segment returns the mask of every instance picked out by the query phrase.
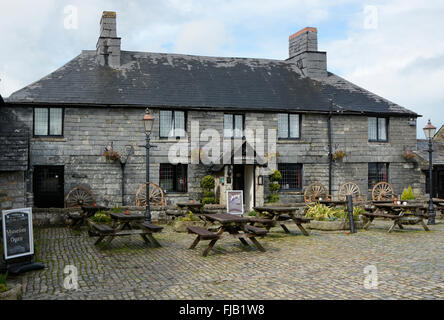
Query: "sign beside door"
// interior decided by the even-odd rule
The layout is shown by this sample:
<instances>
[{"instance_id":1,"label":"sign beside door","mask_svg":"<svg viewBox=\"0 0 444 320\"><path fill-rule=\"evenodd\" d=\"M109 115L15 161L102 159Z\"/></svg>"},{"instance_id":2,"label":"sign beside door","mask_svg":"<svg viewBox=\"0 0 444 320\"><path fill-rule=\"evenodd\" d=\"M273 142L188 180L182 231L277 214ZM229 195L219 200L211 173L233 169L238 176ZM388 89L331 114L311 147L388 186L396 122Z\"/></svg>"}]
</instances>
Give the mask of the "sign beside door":
<instances>
[{"instance_id":1,"label":"sign beside door","mask_svg":"<svg viewBox=\"0 0 444 320\"><path fill-rule=\"evenodd\" d=\"M5 260L26 256L34 254L33 234L32 223L32 208L20 208L22 209L3 210L2 215L2 228L3 234L4 256Z\"/></svg>"},{"instance_id":2,"label":"sign beside door","mask_svg":"<svg viewBox=\"0 0 444 320\"><path fill-rule=\"evenodd\" d=\"M244 211L243 207L243 191L241 190L227 190L227 213L238 215L243 215Z\"/></svg>"}]
</instances>

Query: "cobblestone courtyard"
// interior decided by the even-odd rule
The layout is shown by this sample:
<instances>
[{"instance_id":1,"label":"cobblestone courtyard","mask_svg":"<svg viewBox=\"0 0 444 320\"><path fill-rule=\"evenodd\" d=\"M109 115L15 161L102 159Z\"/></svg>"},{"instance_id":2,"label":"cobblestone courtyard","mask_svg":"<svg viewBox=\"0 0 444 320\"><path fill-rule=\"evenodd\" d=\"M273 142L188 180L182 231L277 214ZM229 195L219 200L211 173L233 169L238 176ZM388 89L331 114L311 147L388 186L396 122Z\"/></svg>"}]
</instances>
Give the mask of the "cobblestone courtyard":
<instances>
[{"instance_id":1,"label":"cobblestone courtyard","mask_svg":"<svg viewBox=\"0 0 444 320\"><path fill-rule=\"evenodd\" d=\"M309 237L302 236L295 226L290 225L293 235L287 235L279 228L274 228L268 237L260 240L268 252L263 253L254 248L245 248L237 239L225 238L218 242L207 258L200 256L208 241L201 242L194 251L187 249L194 239L193 235L175 232L167 225L163 233L156 235L163 248L152 248L145 244L140 237L122 237L114 240L108 250L93 246L96 238L89 238L86 230L75 232L67 228L35 229L37 259L47 265L44 270L31 272L10 279L24 283L24 299L444 299L444 224L441 219L439 224L431 227L432 232L426 232L418 225L405 227L390 234L386 233L389 223L384 221L375 221L369 231L361 231L353 235L342 232L330 232L312 231ZM79 290L66 290L63 286L66 265L73 265L78 268ZM377 289L365 289L364 284L364 268L369 265L377 266L379 284Z\"/></svg>"}]
</instances>

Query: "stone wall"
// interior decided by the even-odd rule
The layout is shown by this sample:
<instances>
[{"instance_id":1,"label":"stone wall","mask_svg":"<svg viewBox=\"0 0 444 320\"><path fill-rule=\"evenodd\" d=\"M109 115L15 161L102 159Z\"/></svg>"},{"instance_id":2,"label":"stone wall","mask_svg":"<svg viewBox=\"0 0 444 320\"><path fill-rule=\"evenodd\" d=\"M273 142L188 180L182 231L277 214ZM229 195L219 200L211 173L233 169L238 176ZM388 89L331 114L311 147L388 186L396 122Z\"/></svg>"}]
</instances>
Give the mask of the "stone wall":
<instances>
[{"instance_id":1,"label":"stone wall","mask_svg":"<svg viewBox=\"0 0 444 320\"><path fill-rule=\"evenodd\" d=\"M25 180L23 171L4 171L0 173L0 210L5 210L10 209L21 208L25 207L26 203L25 190Z\"/></svg>"},{"instance_id":2,"label":"stone wall","mask_svg":"<svg viewBox=\"0 0 444 320\"><path fill-rule=\"evenodd\" d=\"M137 190L145 181L145 136L141 119L144 114L144 108L100 108L78 107L80 108L65 108L64 138L31 138L31 165L65 165L65 194L75 186L82 185L89 187L94 192L98 204L109 206L122 203L122 166L118 161L110 163L102 156L105 147L111 146L121 154L124 163L124 176L123 205L134 205L134 197ZM353 181L358 184L363 194L367 193L368 162L390 162L389 182L393 183L397 195L410 184L417 192L422 190L424 177L415 164L406 162L402 156L402 152L408 150L416 150L416 126L410 126L408 117L390 117L389 126L389 141L385 143L368 142L367 116L334 115L332 121L333 137L333 151L344 150L348 156L334 163L332 186L334 199L336 198L339 185L347 181ZM328 144L327 115L315 114L302 114L301 139L290 141L278 141L274 152L279 152L278 163L303 163L303 187L317 180L328 187ZM245 117L245 127L264 131L265 137L263 151L270 164L268 168L257 170L265 176L264 186L257 186L256 195L261 197L257 204L268 195L268 181L267 174L276 167L272 162L273 147L267 140L268 129L277 129L277 113L246 112ZM159 180L159 163L169 163L168 155L170 147L177 142L159 138L159 121L154 124L151 142L155 147L150 152L150 179L157 184ZM208 172L206 166L189 163L188 168L188 193L167 193L167 203L172 204L192 199L199 200L202 192L200 185L201 180ZM188 137L180 141L187 143L191 141L191 122L199 121L199 134L206 130L214 130L223 135L223 112L215 111L187 111ZM32 109L28 107L15 107L14 112L20 120L32 127ZM281 197L284 201L293 202L301 199L301 192L281 192ZM204 147L209 142L201 136L199 146L189 146L188 161L194 151ZM159 119L159 110L153 108L152 115Z\"/></svg>"}]
</instances>

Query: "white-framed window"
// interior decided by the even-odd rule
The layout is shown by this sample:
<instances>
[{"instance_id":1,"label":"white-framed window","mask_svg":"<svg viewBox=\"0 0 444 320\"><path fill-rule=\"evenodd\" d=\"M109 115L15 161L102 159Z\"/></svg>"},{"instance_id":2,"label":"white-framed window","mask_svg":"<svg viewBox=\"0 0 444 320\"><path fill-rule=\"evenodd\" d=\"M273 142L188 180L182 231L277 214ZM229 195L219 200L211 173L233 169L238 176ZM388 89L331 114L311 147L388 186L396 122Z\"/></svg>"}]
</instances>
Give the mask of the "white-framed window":
<instances>
[{"instance_id":1,"label":"white-framed window","mask_svg":"<svg viewBox=\"0 0 444 320\"><path fill-rule=\"evenodd\" d=\"M240 114L224 114L224 138L243 138L244 130L243 131L244 121L244 115Z\"/></svg>"},{"instance_id":2,"label":"white-framed window","mask_svg":"<svg viewBox=\"0 0 444 320\"><path fill-rule=\"evenodd\" d=\"M161 138L174 137L185 137L186 133L186 117L184 111L160 110L160 120L159 126L160 130L159 135Z\"/></svg>"},{"instance_id":3,"label":"white-framed window","mask_svg":"<svg viewBox=\"0 0 444 320\"><path fill-rule=\"evenodd\" d=\"M372 117L368 117L368 141L373 142L387 142L388 140L388 118Z\"/></svg>"},{"instance_id":4,"label":"white-framed window","mask_svg":"<svg viewBox=\"0 0 444 320\"><path fill-rule=\"evenodd\" d=\"M64 108L40 107L38 108L34 108L33 120L34 136L63 136L63 128Z\"/></svg>"},{"instance_id":5,"label":"white-framed window","mask_svg":"<svg viewBox=\"0 0 444 320\"><path fill-rule=\"evenodd\" d=\"M278 116L278 138L281 139L299 139L300 137L300 115L298 114L279 113Z\"/></svg>"}]
</instances>

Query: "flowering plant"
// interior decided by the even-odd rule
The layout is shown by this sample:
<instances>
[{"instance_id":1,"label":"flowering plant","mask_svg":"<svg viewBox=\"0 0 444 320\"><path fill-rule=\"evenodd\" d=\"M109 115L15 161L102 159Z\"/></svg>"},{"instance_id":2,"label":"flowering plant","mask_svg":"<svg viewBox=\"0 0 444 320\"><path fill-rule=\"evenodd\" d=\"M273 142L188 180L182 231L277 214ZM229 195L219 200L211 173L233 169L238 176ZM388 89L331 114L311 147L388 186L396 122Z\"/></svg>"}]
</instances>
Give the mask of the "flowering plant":
<instances>
[{"instance_id":1,"label":"flowering plant","mask_svg":"<svg viewBox=\"0 0 444 320\"><path fill-rule=\"evenodd\" d=\"M404 151L402 155L403 155L404 159L409 160L414 158L415 156L415 154L411 151L413 150L407 150L409 151Z\"/></svg>"},{"instance_id":2,"label":"flowering plant","mask_svg":"<svg viewBox=\"0 0 444 320\"><path fill-rule=\"evenodd\" d=\"M346 155L345 151L341 150L337 150L339 151L334 152L333 157L333 161L341 159L345 157Z\"/></svg>"},{"instance_id":3,"label":"flowering plant","mask_svg":"<svg viewBox=\"0 0 444 320\"><path fill-rule=\"evenodd\" d=\"M112 161L120 159L120 157L119 153L115 151L111 148L110 149L106 148L103 154L101 155L104 156L107 160L111 160Z\"/></svg>"}]
</instances>

